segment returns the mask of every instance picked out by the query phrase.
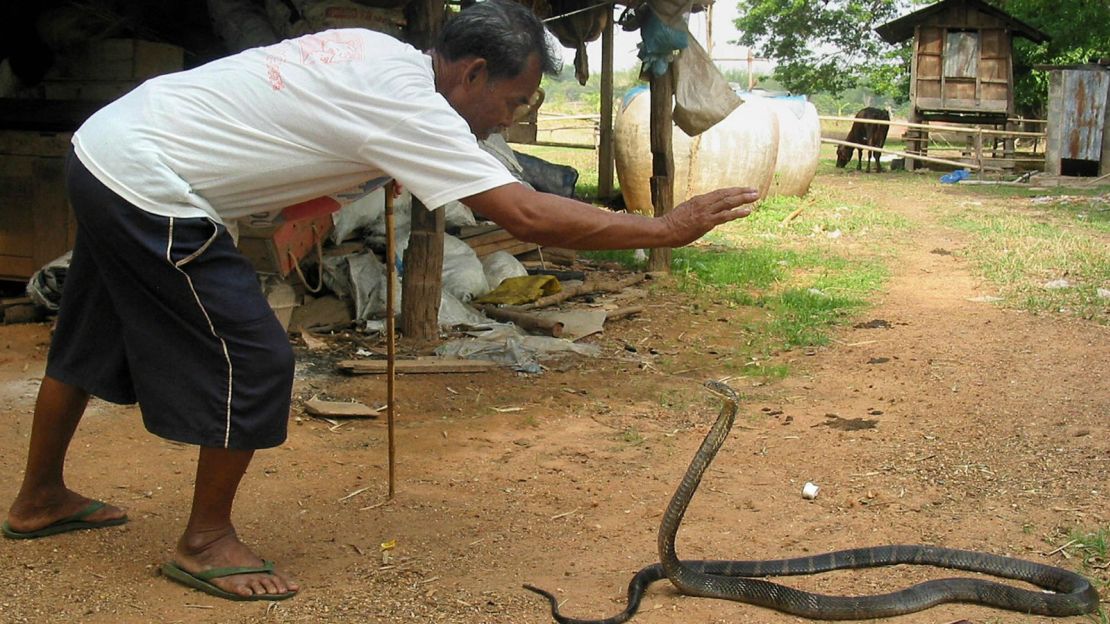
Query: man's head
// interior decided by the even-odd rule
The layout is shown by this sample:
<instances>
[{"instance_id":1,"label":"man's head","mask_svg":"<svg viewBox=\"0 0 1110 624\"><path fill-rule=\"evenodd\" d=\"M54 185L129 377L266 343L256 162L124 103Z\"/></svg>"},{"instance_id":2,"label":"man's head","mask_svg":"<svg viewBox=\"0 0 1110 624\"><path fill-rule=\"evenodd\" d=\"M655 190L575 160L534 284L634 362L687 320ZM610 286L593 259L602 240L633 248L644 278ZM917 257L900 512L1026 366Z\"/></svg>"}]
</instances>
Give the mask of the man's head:
<instances>
[{"instance_id":1,"label":"man's head","mask_svg":"<svg viewBox=\"0 0 1110 624\"><path fill-rule=\"evenodd\" d=\"M510 0L485 0L466 9L447 21L432 51L436 59L436 88L467 122L476 136L483 139L512 123L514 111L525 105L538 87L542 73L555 74L559 69L559 58L542 24L530 9Z\"/></svg>"}]
</instances>

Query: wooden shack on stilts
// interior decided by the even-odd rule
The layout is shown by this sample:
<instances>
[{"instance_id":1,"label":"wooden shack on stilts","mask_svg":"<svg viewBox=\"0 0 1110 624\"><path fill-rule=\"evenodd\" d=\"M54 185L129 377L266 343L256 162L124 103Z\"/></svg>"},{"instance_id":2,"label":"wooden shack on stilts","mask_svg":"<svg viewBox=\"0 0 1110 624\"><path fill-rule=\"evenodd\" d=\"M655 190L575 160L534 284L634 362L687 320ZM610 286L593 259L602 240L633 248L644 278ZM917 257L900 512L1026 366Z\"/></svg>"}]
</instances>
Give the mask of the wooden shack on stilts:
<instances>
[{"instance_id":1,"label":"wooden shack on stilts","mask_svg":"<svg viewBox=\"0 0 1110 624\"><path fill-rule=\"evenodd\" d=\"M913 38L910 92L910 122L925 124L935 121L1008 129L1014 116L1013 37L1023 37L1037 43L1049 40L1047 35L981 0L944 0L882 25L875 30L883 40L893 44ZM927 154L928 130L910 129L905 133L907 153ZM1008 138L1004 144L1002 165L1013 154L1013 140Z\"/></svg>"}]
</instances>

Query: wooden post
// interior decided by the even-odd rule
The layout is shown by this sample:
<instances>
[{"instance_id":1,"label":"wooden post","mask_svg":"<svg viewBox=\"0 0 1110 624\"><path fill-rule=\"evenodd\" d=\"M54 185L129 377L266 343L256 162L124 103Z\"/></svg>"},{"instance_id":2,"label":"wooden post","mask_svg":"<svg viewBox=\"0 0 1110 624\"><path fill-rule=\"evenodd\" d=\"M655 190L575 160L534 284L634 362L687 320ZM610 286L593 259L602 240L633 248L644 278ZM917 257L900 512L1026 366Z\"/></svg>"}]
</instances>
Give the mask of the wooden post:
<instances>
[{"instance_id":1,"label":"wooden post","mask_svg":"<svg viewBox=\"0 0 1110 624\"><path fill-rule=\"evenodd\" d=\"M979 173L979 179L982 179L983 163L983 143L982 139L983 137L981 128L977 128L974 139L975 162Z\"/></svg>"},{"instance_id":2,"label":"wooden post","mask_svg":"<svg viewBox=\"0 0 1110 624\"><path fill-rule=\"evenodd\" d=\"M445 221L445 213L443 207L431 212L414 196L411 211L411 228L408 246L405 251L403 266L401 327L406 341L417 343L428 343L438 339L438 311L441 296Z\"/></svg>"},{"instance_id":3,"label":"wooden post","mask_svg":"<svg viewBox=\"0 0 1110 624\"><path fill-rule=\"evenodd\" d=\"M402 286L402 303L401 326L405 339L417 342L430 342L438 339L438 312L442 279L444 227L445 220L443 207L431 213L414 197L412 202L410 242L404 253L404 274ZM407 29L406 36L408 42L419 49L429 49L443 25L445 0L415 0L406 6Z\"/></svg>"},{"instance_id":4,"label":"wooden post","mask_svg":"<svg viewBox=\"0 0 1110 624\"><path fill-rule=\"evenodd\" d=\"M599 200L608 200L613 192L614 162L613 121L614 79L614 40L612 7L610 7L607 22L602 33L602 54L600 120L598 155L598 187L597 192Z\"/></svg>"},{"instance_id":5,"label":"wooden post","mask_svg":"<svg viewBox=\"0 0 1110 624\"><path fill-rule=\"evenodd\" d=\"M385 201L384 210L386 234L386 281L386 323L387 345L387 451L388 473L388 498L392 499L395 494L395 444L394 440L395 422L395 370L396 356L395 349L396 339L395 316L395 292L394 279L396 268L394 259L396 254L394 202L395 183L391 182L385 186Z\"/></svg>"},{"instance_id":6,"label":"wooden post","mask_svg":"<svg viewBox=\"0 0 1110 624\"><path fill-rule=\"evenodd\" d=\"M1001 156L1005 159L1012 159L1016 157L1016 139L1012 136L1007 136L1002 139L1003 151ZM1012 122L1008 119L1004 125L1004 130L1013 132L1014 131L1019 131L1020 129L1017 124Z\"/></svg>"},{"instance_id":7,"label":"wooden post","mask_svg":"<svg viewBox=\"0 0 1110 624\"><path fill-rule=\"evenodd\" d=\"M650 77L650 147L652 155L652 176L650 180L650 189L655 218L661 217L670 211L673 206L673 189L674 167L672 147L673 119L673 85L671 68L661 76L656 76L652 71ZM670 272L671 252L670 248L652 248L648 262L648 270L654 272Z\"/></svg>"},{"instance_id":8,"label":"wooden post","mask_svg":"<svg viewBox=\"0 0 1110 624\"><path fill-rule=\"evenodd\" d=\"M444 22L445 0L414 0L405 5L406 27L405 34L406 42L420 50L426 50L430 49Z\"/></svg>"}]
</instances>

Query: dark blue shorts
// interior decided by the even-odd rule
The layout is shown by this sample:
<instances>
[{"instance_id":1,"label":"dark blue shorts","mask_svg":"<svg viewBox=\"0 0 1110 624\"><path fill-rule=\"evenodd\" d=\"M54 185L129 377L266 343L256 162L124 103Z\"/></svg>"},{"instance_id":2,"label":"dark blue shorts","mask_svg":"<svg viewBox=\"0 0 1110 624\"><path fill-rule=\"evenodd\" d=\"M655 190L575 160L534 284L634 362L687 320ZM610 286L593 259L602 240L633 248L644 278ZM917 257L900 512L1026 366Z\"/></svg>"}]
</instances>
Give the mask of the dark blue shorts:
<instances>
[{"instance_id":1,"label":"dark blue shorts","mask_svg":"<svg viewBox=\"0 0 1110 624\"><path fill-rule=\"evenodd\" d=\"M99 182L71 151L67 163L67 192L79 225L49 355L46 375L108 401L122 404L138 402L147 430L163 438L207 447L253 449L276 446L286 439L293 375L293 356L288 338L262 294L255 270L236 248L225 227L206 218L172 218L152 214L135 207Z\"/></svg>"}]
</instances>

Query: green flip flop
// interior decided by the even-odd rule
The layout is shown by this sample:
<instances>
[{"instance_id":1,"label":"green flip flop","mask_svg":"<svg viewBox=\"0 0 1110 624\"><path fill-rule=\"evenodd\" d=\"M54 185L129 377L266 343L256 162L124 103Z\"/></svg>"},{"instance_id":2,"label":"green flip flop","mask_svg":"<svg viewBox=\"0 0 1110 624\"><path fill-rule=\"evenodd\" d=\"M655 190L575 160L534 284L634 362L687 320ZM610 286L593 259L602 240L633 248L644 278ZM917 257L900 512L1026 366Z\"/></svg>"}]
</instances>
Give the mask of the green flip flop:
<instances>
[{"instance_id":1,"label":"green flip flop","mask_svg":"<svg viewBox=\"0 0 1110 624\"><path fill-rule=\"evenodd\" d=\"M13 539L34 539L79 530L96 529L124 524L128 520L126 516L119 518L97 521L87 521L86 518L105 507L105 503L98 501L93 501L83 509L75 514L57 521L42 528L33 531L21 532L13 530L7 521L0 525L0 530L6 538Z\"/></svg>"},{"instance_id":2,"label":"green flip flop","mask_svg":"<svg viewBox=\"0 0 1110 624\"><path fill-rule=\"evenodd\" d=\"M215 568L194 574L183 569L177 564L173 562L167 562L160 568L163 575L180 583L208 594L229 600L238 601L273 601L284 600L295 596L297 592L288 592L277 594L264 594L245 596L227 591L209 582L214 579L243 574L263 573L273 574L274 566L273 562L264 560L262 566L252 567L235 567Z\"/></svg>"}]
</instances>

